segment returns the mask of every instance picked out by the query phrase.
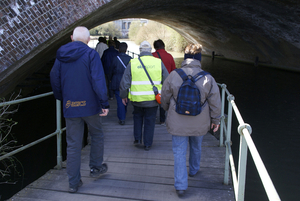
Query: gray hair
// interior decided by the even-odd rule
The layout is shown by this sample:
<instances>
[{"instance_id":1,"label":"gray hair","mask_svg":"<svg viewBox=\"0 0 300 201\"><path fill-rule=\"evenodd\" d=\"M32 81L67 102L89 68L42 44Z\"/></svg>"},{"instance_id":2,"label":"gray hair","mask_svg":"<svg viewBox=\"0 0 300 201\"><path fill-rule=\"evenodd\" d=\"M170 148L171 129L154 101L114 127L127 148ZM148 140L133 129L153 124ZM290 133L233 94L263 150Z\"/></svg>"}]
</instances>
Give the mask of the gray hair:
<instances>
[{"instance_id":1,"label":"gray hair","mask_svg":"<svg viewBox=\"0 0 300 201\"><path fill-rule=\"evenodd\" d=\"M80 26L79 26L75 28L73 32L73 40L76 41L80 41L86 43L89 41L90 35L89 31L86 27Z\"/></svg>"}]
</instances>

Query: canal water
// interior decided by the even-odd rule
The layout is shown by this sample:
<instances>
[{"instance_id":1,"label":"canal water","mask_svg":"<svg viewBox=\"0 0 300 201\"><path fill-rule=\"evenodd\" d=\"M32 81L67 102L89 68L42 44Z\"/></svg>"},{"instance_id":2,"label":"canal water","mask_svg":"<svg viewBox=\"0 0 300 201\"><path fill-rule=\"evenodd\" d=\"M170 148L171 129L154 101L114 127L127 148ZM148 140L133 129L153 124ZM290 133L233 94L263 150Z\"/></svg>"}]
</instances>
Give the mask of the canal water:
<instances>
[{"instance_id":1,"label":"canal water","mask_svg":"<svg viewBox=\"0 0 300 201\"><path fill-rule=\"evenodd\" d=\"M230 93L234 95L236 104L240 111L245 122L251 125L252 129L252 138L257 148L275 186L280 196L283 201L290 201L299 200L300 194L299 188L300 186L300 154L298 147L300 140L300 127L298 126L300 121L300 94L299 73L258 66L257 68L252 64L240 63L216 58L213 60L209 57L203 56L202 64L202 68L211 73L218 83L225 83ZM16 138L20 143L25 144L55 131L55 102L53 96L27 103L20 104L19 112L12 116L14 120L19 122L17 126L12 130ZM51 139L33 147L28 150L16 155L21 165L17 164L19 170L19 175L15 175L16 178L20 178L16 184L0 184L0 190L1 200L7 199L27 185L41 176L47 171L56 165L56 138ZM248 152L247 172L245 198L246 201L264 201L268 200L252 159L250 152ZM232 147L235 159L235 163L237 163L239 144L239 135L237 132L238 123L233 115L232 139L233 143ZM47 82L43 86L36 88L32 95L47 92L51 90ZM178 68L184 58L174 56ZM47 65L43 71L49 72L51 66ZM63 148L63 155L65 160L65 148ZM65 140L63 144L65 147Z\"/></svg>"},{"instance_id":2,"label":"canal water","mask_svg":"<svg viewBox=\"0 0 300 201\"><path fill-rule=\"evenodd\" d=\"M211 73L218 83L225 83L230 93L234 95L236 103L245 122L251 125L252 129L252 138L257 148L275 186L280 196L282 201L293 200L299 200L300 194L299 190L300 184L300 153L298 148L300 141L300 127L298 126L300 121L300 92L300 86L299 81L300 77L300 73L292 72L270 68L235 62L219 59L212 60L210 57L204 57L202 63L203 69ZM263 201L268 199L264 190L253 161L250 152L248 152L245 201ZM232 136L233 143L232 147L235 159L238 158L239 140L239 135L237 132L237 120L233 121ZM236 165L238 160L235 160Z\"/></svg>"}]
</instances>

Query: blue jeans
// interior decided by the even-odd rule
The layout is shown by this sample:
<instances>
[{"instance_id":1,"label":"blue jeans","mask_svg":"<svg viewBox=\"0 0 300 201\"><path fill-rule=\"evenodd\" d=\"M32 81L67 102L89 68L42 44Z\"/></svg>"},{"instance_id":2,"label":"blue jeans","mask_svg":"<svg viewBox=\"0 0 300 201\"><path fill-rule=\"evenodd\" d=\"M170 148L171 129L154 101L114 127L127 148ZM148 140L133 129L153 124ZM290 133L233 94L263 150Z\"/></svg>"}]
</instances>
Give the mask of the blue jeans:
<instances>
[{"instance_id":1,"label":"blue jeans","mask_svg":"<svg viewBox=\"0 0 300 201\"><path fill-rule=\"evenodd\" d=\"M188 144L188 142L190 146L189 163L189 174L193 175L197 173L198 172L200 168L201 152L201 146L203 138L203 136L178 136L172 135L172 145L174 157L174 175L175 183L174 185L176 190L186 190L188 186L188 177L186 163L186 157Z\"/></svg>"},{"instance_id":2,"label":"blue jeans","mask_svg":"<svg viewBox=\"0 0 300 201\"><path fill-rule=\"evenodd\" d=\"M84 122L86 122L88 127L91 138L90 160L89 164L90 168L94 167L96 168L100 168L103 162L104 144L104 137L102 129L102 117L100 117L98 113L96 115L84 117L74 118L65 118L66 122L66 130L67 152L67 174L69 178L69 183L70 187L76 186L79 182L81 178L80 168L81 164L81 155L82 143L84 132Z\"/></svg>"},{"instance_id":3,"label":"blue jeans","mask_svg":"<svg viewBox=\"0 0 300 201\"><path fill-rule=\"evenodd\" d=\"M117 115L119 120L125 120L127 111L127 105L125 106L122 102L122 100L119 95L120 94L119 90L115 90L114 92L117 102Z\"/></svg>"},{"instance_id":4,"label":"blue jeans","mask_svg":"<svg viewBox=\"0 0 300 201\"><path fill-rule=\"evenodd\" d=\"M134 136L135 140L142 140L142 129L144 124L144 133L143 138L144 146L151 146L153 142L155 123L156 119L157 107L159 106L151 107L138 107L134 106L133 116L134 122Z\"/></svg>"}]
</instances>

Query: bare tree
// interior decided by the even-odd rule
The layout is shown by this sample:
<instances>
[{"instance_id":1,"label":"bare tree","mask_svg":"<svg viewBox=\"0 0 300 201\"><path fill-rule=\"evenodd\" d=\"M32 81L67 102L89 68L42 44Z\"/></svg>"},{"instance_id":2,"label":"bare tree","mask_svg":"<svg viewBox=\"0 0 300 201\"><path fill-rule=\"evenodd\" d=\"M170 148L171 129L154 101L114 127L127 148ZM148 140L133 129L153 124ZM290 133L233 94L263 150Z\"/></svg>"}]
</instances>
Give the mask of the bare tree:
<instances>
[{"instance_id":1,"label":"bare tree","mask_svg":"<svg viewBox=\"0 0 300 201\"><path fill-rule=\"evenodd\" d=\"M12 127L18 123L14 121L10 118L10 116L18 111L18 106L14 106L14 110L11 105L5 105L7 106L2 106L0 109L0 156L2 156L21 146L17 146L17 142L14 138L11 132L12 131ZM0 184L5 183L10 184L14 184L17 182L11 177L19 173L17 169L17 164L20 163L17 158L13 156L8 156L10 157L5 158L0 161ZM9 101L16 100L20 95L21 91L14 98L14 93L10 96ZM0 98L0 102L6 102L4 98Z\"/></svg>"}]
</instances>

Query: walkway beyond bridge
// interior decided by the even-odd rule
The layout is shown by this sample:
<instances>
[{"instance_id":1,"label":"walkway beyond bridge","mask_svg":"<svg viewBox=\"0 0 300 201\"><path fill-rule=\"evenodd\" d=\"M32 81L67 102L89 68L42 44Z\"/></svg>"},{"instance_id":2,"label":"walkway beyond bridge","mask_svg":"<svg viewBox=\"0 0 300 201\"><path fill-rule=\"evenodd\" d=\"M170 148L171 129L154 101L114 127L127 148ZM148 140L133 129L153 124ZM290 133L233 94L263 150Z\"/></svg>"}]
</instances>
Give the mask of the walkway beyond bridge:
<instances>
[{"instance_id":1,"label":"walkway beyond bridge","mask_svg":"<svg viewBox=\"0 0 300 201\"><path fill-rule=\"evenodd\" d=\"M10 200L19 201L36 200L43 201L47 200L82 201L91 201L98 200L105 201L128 200L153 200L168 201L181 200L176 194L174 186L174 165L171 135L167 132L166 127L156 124L153 146L150 151L146 151L142 147L135 147L133 144L133 120L132 115L133 107L129 103L126 124L122 126L118 124L116 100L110 101L111 108L108 116L103 118L103 125L105 138L104 143L105 147L104 156L104 162L108 164L108 172L96 179L89 177L89 156L90 146L88 145L82 149L82 159L81 170L83 185L75 194L68 193L68 180L65 167L61 170L51 169L45 175L29 185L11 198ZM235 200L232 185L223 185L224 175L225 151L225 147L219 147L219 142L214 136L208 133L204 138L202 148L202 155L200 168L200 172L193 178L189 177L189 186L183 199L195 201L231 201Z\"/></svg>"}]
</instances>

